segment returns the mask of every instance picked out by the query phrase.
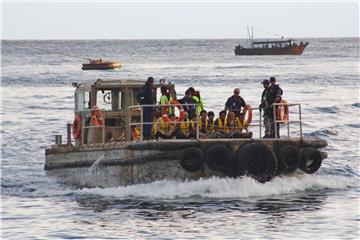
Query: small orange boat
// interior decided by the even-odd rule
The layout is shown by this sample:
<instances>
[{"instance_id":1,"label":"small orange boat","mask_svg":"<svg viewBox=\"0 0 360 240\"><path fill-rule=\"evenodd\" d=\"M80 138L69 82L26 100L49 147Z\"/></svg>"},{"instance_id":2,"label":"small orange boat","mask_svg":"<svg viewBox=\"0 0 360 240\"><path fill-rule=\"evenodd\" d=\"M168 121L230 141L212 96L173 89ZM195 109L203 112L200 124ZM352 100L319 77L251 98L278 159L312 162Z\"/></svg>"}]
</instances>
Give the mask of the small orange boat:
<instances>
[{"instance_id":1,"label":"small orange boat","mask_svg":"<svg viewBox=\"0 0 360 240\"><path fill-rule=\"evenodd\" d=\"M82 64L82 70L99 70L112 69L119 68L121 67L121 63L117 62L108 61L104 61L100 58L99 60L89 60L89 63L86 63Z\"/></svg>"}]
</instances>

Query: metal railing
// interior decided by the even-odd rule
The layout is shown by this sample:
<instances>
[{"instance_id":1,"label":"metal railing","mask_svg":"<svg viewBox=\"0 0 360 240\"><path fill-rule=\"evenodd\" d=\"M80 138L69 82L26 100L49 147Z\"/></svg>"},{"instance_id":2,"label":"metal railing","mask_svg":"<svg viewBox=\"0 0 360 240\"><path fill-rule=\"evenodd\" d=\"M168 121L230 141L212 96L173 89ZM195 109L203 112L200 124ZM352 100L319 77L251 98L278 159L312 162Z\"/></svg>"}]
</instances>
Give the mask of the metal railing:
<instances>
[{"instance_id":1,"label":"metal railing","mask_svg":"<svg viewBox=\"0 0 360 240\"><path fill-rule=\"evenodd\" d=\"M132 109L137 108L137 109L140 108L140 122L133 123L130 116L129 123L129 127L136 126L140 125L141 127L140 141L143 141L143 126L145 125L149 125L158 124L155 122L143 122L143 108L146 107L162 108L163 107L175 107L179 105L183 107L184 106L194 106L195 108L194 110L196 114L196 108L201 104L197 103L195 104L163 104L159 105L155 104L151 104L137 105L129 106L128 109L131 112ZM197 114L195 119L197 120L193 123L196 125L196 139L199 139L200 137L198 119L197 121L198 117ZM178 124L185 123L189 123L185 121L181 121L179 122L175 122ZM170 123L163 123L166 124L172 124Z\"/></svg>"},{"instance_id":2,"label":"metal railing","mask_svg":"<svg viewBox=\"0 0 360 240\"><path fill-rule=\"evenodd\" d=\"M273 103L273 111L274 127L274 131L275 139L279 138L281 136L278 136L278 123L282 123L287 125L287 133L289 139L290 137L290 123L299 123L300 131L300 139L304 138L303 137L302 126L301 108L301 104L297 103ZM277 120L277 107L280 106L287 106L288 108L288 115L289 119L285 121L281 120ZM296 120L290 121L290 107L294 107L292 106L298 106L298 110L299 120Z\"/></svg>"},{"instance_id":3,"label":"metal railing","mask_svg":"<svg viewBox=\"0 0 360 240\"><path fill-rule=\"evenodd\" d=\"M156 122L144 122L144 118L143 107L150 107L159 108L160 110L164 107L176 107L177 105L171 104L158 105L156 104L148 104L146 105L134 105L128 107L128 114L129 120L127 125L119 127L106 126L105 110L100 109L102 115L103 121L102 125L94 126L92 125L93 111L95 110L90 109L84 110L80 112L82 119L81 135L80 140L81 138L80 144L87 144L89 140L88 138L89 134L88 131L85 132L86 129L102 129L102 138L101 140L103 144L105 140L105 127L108 127L125 129L125 136L130 132L130 139L131 141L132 129L133 126L141 126L140 141L143 141L143 126L146 125L160 124ZM300 139L304 138L303 137L302 123L301 110L301 104L297 103L275 103L272 105L273 111L273 116L274 132L275 136L271 139L278 139L280 136L277 135L279 124L283 123L282 124L287 126L287 138L290 138L290 125L294 123L298 123L300 128ZM291 107L298 106L298 120L290 120L290 111L288 113L289 119L285 121L277 119L277 108L280 106L286 106L290 109ZM249 131L249 127L259 127L259 139L261 139L263 124L262 113L261 109L257 108L251 108L251 110L259 110L259 123L252 122L247 126L246 131ZM200 139L199 118L196 114L193 123L196 127L196 139ZM133 113L132 115L133 109L140 109L140 122L133 122L132 119ZM67 144L70 145L72 136L71 137L71 132L72 124L68 123L67 126ZM194 111L196 112L196 107L200 104L178 104L184 106L191 106L195 107ZM186 123L190 124L190 121L175 121L176 124ZM95 131L93 131L91 137L94 143L96 138ZM58 143L61 143L61 139L59 142L59 136L57 136L58 140ZM87 138L85 143L85 134L87 134ZM162 124L174 124L171 122L167 123ZM231 129L231 126L226 128ZM126 131L127 127L129 131Z\"/></svg>"}]
</instances>

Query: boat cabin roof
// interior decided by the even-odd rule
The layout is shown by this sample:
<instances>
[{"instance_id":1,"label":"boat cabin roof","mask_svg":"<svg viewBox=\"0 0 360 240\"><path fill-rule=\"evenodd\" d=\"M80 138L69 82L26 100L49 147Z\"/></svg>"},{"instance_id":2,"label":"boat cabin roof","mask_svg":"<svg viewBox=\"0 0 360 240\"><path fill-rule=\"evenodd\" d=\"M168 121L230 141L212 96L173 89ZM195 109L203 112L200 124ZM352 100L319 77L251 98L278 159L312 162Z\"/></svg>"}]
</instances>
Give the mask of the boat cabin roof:
<instances>
[{"instance_id":1,"label":"boat cabin roof","mask_svg":"<svg viewBox=\"0 0 360 240\"><path fill-rule=\"evenodd\" d=\"M288 39L286 40L276 40L268 41L270 40L266 41L254 41L251 43L256 44L269 44L284 43L289 43L293 41L293 39Z\"/></svg>"},{"instance_id":2,"label":"boat cabin roof","mask_svg":"<svg viewBox=\"0 0 360 240\"><path fill-rule=\"evenodd\" d=\"M92 87L94 87L97 89L113 89L132 88L140 88L144 86L145 82L144 80L136 80L116 79L109 79L105 80L101 79L98 79L94 82L74 83L72 85L77 86L75 91L91 91ZM157 88L161 87L163 84L158 83L158 84L154 83L154 87ZM164 85L167 85L172 83L168 83Z\"/></svg>"}]
</instances>

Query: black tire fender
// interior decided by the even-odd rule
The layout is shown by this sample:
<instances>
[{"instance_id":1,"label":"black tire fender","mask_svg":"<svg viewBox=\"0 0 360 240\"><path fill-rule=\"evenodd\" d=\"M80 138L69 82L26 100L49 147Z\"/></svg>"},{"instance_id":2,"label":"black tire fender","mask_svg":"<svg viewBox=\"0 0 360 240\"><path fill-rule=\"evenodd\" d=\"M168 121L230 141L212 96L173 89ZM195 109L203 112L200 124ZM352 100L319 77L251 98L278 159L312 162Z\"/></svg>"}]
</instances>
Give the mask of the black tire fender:
<instances>
[{"instance_id":1,"label":"black tire fender","mask_svg":"<svg viewBox=\"0 0 360 240\"><path fill-rule=\"evenodd\" d=\"M300 151L296 146L290 145L284 145L286 146L281 146L279 150L277 155L279 168L279 172L284 173L292 173L298 169L300 165Z\"/></svg>"},{"instance_id":2,"label":"black tire fender","mask_svg":"<svg viewBox=\"0 0 360 240\"><path fill-rule=\"evenodd\" d=\"M271 149L265 145L261 143L257 142L253 142L240 147L235 156L234 164L235 168L236 176L247 175L252 177L257 180L261 182L269 181L276 175L277 169L277 159L275 155Z\"/></svg>"},{"instance_id":3,"label":"black tire fender","mask_svg":"<svg viewBox=\"0 0 360 240\"><path fill-rule=\"evenodd\" d=\"M189 172L194 172L199 171L203 169L205 160L204 155L204 154L201 149L194 147L190 147L181 151L179 159L180 159L180 164L183 169Z\"/></svg>"},{"instance_id":4,"label":"black tire fender","mask_svg":"<svg viewBox=\"0 0 360 240\"><path fill-rule=\"evenodd\" d=\"M301 152L301 156L300 169L306 173L309 174L315 173L320 167L321 165L323 156L322 155L320 151L315 148L311 147L305 147Z\"/></svg>"},{"instance_id":5,"label":"black tire fender","mask_svg":"<svg viewBox=\"0 0 360 240\"><path fill-rule=\"evenodd\" d=\"M233 165L232 150L227 147L221 144L214 144L207 149L206 154L207 163L210 169L213 170L221 172L227 175L228 176L233 176Z\"/></svg>"}]
</instances>

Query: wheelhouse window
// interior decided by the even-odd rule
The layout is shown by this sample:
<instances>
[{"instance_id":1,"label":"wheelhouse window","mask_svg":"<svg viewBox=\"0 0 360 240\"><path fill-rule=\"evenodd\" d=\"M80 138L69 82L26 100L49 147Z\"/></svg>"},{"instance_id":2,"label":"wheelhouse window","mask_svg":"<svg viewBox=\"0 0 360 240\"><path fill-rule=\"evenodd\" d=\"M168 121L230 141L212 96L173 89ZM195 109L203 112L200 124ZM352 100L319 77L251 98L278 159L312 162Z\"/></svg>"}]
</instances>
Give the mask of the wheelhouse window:
<instances>
[{"instance_id":1,"label":"wheelhouse window","mask_svg":"<svg viewBox=\"0 0 360 240\"><path fill-rule=\"evenodd\" d=\"M103 109L106 111L120 111L124 109L125 100L125 96L122 91L118 90L100 90L98 91L97 92L97 101L96 105L101 109Z\"/></svg>"},{"instance_id":2,"label":"wheelhouse window","mask_svg":"<svg viewBox=\"0 0 360 240\"><path fill-rule=\"evenodd\" d=\"M90 109L90 92L82 91L77 91L79 92L75 92L75 112L83 111L89 109Z\"/></svg>"}]
</instances>

